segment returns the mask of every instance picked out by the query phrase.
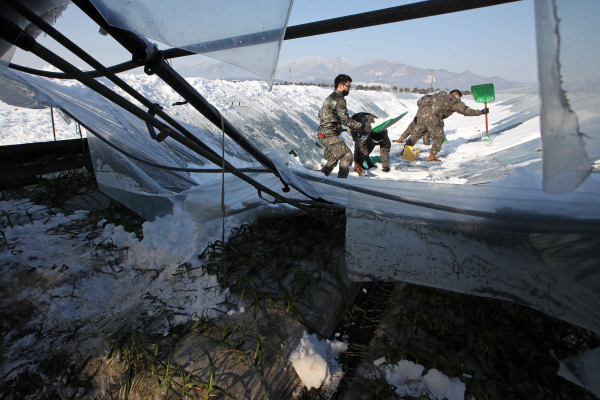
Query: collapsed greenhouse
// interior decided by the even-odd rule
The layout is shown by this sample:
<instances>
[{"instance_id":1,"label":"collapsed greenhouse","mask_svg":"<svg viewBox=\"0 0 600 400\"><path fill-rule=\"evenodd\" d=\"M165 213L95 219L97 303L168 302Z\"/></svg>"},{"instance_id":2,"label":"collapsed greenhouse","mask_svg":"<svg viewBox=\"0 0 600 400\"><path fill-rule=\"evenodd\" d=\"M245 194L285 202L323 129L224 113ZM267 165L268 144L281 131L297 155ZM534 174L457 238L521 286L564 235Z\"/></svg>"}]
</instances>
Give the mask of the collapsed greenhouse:
<instances>
[{"instance_id":1,"label":"collapsed greenhouse","mask_svg":"<svg viewBox=\"0 0 600 400\"><path fill-rule=\"evenodd\" d=\"M600 334L600 256L597 249L600 230L600 192L584 189L591 174L597 174L600 157L600 84L596 67L600 61L594 14L585 8L595 6L558 0L537 0L535 4L540 88L498 90L496 102L507 115L492 128L491 135L514 129L539 116L541 136L541 160L539 138L531 138L486 155L474 163L465 162L450 173L465 181L463 185L398 179L334 179L314 170L323 153L313 145L295 158L281 143L277 129L285 130L285 121L278 117L274 123L247 109L245 117L271 133L272 145L258 144L244 135L222 108L216 108L165 61L169 58L199 53L240 66L263 77L270 90L282 41L307 36L504 3L500 1L479 2L437 0L351 17L337 23L324 21L310 26L286 27L293 1L270 1L268 15L258 14L256 1L235 1L239 14L253 15L243 24L226 24L231 9L207 4L191 15L186 6L186 16L159 1L145 1L73 0L74 4L132 53L132 61L107 69L59 34L43 18L71 3L66 0L12 2L1 0L0 100L18 107L59 109L86 129L96 178L101 191L146 219L161 224L167 236L174 216L199 224L218 221L237 214L272 215L272 204L279 205L278 216L296 215L298 209L313 214L317 208L345 209L345 257L349 282L383 281L408 283L482 297L508 300ZM117 77L115 73L143 65L146 74L158 76L211 125L211 143L205 143L192 123L180 121ZM593 349L561 362L561 375L599 396L600 349ZM25 28L31 23L56 39L97 70L84 73L37 43ZM59 81L38 77L35 71L9 64L16 46L37 55L64 72L36 71L48 78L79 80L86 87L62 85ZM523 165L542 174L542 187L509 187L493 184ZM146 37L171 45L173 49L160 51ZM368 96L357 100L366 109L373 105ZM109 86L94 79L103 76L115 85ZM306 138L293 135L293 141L306 144ZM498 162L508 170L498 174ZM201 25L211 28L200 31L192 27ZM164 25L176 18L182 23ZM205 178L218 173L219 179Z\"/></svg>"}]
</instances>

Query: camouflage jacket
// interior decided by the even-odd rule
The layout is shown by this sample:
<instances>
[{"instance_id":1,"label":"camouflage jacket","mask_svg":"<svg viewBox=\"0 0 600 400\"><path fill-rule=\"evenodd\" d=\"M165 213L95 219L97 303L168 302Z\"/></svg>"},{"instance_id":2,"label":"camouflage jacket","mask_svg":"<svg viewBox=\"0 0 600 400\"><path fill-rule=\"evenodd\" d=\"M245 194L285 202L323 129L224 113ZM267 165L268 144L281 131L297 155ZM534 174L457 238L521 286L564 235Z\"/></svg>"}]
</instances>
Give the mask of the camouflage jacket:
<instances>
[{"instance_id":1,"label":"camouflage jacket","mask_svg":"<svg viewBox=\"0 0 600 400\"><path fill-rule=\"evenodd\" d=\"M467 106L459 99L455 97L455 96L444 91L442 91L432 96L431 96L421 103L418 110L416 118L417 123L424 123L433 125L444 126L443 120L449 117L455 112L467 116L477 116L481 115L481 111L472 109Z\"/></svg>"},{"instance_id":2,"label":"camouflage jacket","mask_svg":"<svg viewBox=\"0 0 600 400\"><path fill-rule=\"evenodd\" d=\"M342 132L341 128L342 123L352 129L361 129L363 125L360 122L350 119L347 109L345 100L341 92L336 90L331 95L326 98L318 116L320 120L319 133L327 137L332 136L339 136Z\"/></svg>"},{"instance_id":3,"label":"camouflage jacket","mask_svg":"<svg viewBox=\"0 0 600 400\"><path fill-rule=\"evenodd\" d=\"M351 119L352 120L360 122L362 126L360 129L355 129L351 132L353 140L356 142L360 137L364 136L368 136L371 132L371 125L375 122L376 116L370 113L360 112L362 113L357 113L352 116Z\"/></svg>"}]
</instances>

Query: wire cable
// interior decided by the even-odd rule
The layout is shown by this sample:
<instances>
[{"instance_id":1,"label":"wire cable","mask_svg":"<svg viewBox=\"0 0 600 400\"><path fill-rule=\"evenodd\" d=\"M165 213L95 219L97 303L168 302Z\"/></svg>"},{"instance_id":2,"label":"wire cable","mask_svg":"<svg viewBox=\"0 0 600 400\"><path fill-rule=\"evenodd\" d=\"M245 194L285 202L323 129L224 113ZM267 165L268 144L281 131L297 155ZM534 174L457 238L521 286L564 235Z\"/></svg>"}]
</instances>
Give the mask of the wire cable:
<instances>
[{"instance_id":1,"label":"wire cable","mask_svg":"<svg viewBox=\"0 0 600 400\"><path fill-rule=\"evenodd\" d=\"M221 173L225 169L201 169L178 167L162 165L145 160L122 149L112 143L101 135L93 131L84 124L80 122L77 122L89 132L109 146L118 152L134 160L147 165L161 169L181 172L200 173ZM240 168L236 171L251 173L272 173L265 169ZM72 114L65 110L61 110L75 120L77 120Z\"/></svg>"}]
</instances>

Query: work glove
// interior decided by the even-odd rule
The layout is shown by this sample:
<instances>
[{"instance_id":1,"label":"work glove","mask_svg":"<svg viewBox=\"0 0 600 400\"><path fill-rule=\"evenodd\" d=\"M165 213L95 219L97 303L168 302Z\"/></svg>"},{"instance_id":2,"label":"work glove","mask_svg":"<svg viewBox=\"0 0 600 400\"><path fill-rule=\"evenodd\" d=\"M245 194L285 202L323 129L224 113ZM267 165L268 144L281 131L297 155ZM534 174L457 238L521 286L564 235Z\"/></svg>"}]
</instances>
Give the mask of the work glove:
<instances>
[{"instance_id":1,"label":"work glove","mask_svg":"<svg viewBox=\"0 0 600 400\"><path fill-rule=\"evenodd\" d=\"M489 108L485 108L481 110L481 113L484 114L488 114L489 112Z\"/></svg>"}]
</instances>

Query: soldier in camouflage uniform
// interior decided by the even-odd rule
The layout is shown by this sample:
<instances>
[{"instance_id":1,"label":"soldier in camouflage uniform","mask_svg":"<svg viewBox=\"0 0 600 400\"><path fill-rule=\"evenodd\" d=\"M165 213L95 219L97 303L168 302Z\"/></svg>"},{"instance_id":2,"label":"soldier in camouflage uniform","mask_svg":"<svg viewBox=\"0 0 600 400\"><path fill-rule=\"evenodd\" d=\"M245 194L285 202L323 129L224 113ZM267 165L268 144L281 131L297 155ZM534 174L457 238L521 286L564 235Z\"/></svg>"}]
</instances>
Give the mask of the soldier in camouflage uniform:
<instances>
[{"instance_id":1,"label":"soldier in camouflage uniform","mask_svg":"<svg viewBox=\"0 0 600 400\"><path fill-rule=\"evenodd\" d=\"M401 143L412 134L412 132L416 125L415 121L413 120L409 125L400 138L394 141L394 143ZM429 133L426 133L423 137L423 144L429 146L431 142L430 141L430 137ZM417 119L415 116L415 120Z\"/></svg>"},{"instance_id":2,"label":"soldier in camouflage uniform","mask_svg":"<svg viewBox=\"0 0 600 400\"><path fill-rule=\"evenodd\" d=\"M419 111L423 110L431 105L431 101L432 95L425 95L420 98L417 103L418 109L417 116L419 115ZM396 143L401 143L412 134L413 129L415 128L416 124L417 117L412 121L399 139L394 141ZM423 137L423 143L428 146L430 145L430 136L427 132Z\"/></svg>"},{"instance_id":3,"label":"soldier in camouflage uniform","mask_svg":"<svg viewBox=\"0 0 600 400\"><path fill-rule=\"evenodd\" d=\"M429 104L424 107L420 107L415 118L415 125L411 133L410 139L407 140L405 146L414 146L420 138L429 133L433 140L433 144L427 161L441 161L435 157L440 150L445 139L443 119L447 118L456 112L466 116L477 116L488 113L490 109L486 108L479 110L474 110L465 105L460 99L463 94L458 90L454 90L449 93L442 91L432 96Z\"/></svg>"},{"instance_id":4,"label":"soldier in camouflage uniform","mask_svg":"<svg viewBox=\"0 0 600 400\"><path fill-rule=\"evenodd\" d=\"M352 130L352 137L355 143L354 157L355 165L354 171L361 176L366 176L362 169L363 162L366 162L369 168L377 168L371 161L369 157L375 146L380 146L380 153L383 167L382 172L390 172L390 156L391 142L388 136L387 130L376 132L371 132L371 126L377 116L369 113L358 113L350 117L354 120L363 123L363 130Z\"/></svg>"},{"instance_id":5,"label":"soldier in camouflage uniform","mask_svg":"<svg viewBox=\"0 0 600 400\"><path fill-rule=\"evenodd\" d=\"M339 161L339 167L338 178L347 178L350 166L353 158L351 150L339 136L342 132L342 123L352 129L363 129L363 124L357 121L350 119L348 113L344 97L348 95L351 85L352 80L349 76L341 74L337 76L334 81L335 91L325 99L324 103L318 115L320 121L320 125L318 131L318 138L325 148L324 153L327 161L326 165L322 168L322 172L328 177Z\"/></svg>"}]
</instances>

